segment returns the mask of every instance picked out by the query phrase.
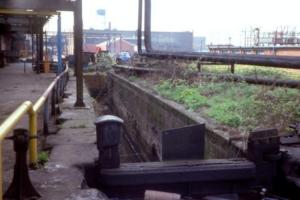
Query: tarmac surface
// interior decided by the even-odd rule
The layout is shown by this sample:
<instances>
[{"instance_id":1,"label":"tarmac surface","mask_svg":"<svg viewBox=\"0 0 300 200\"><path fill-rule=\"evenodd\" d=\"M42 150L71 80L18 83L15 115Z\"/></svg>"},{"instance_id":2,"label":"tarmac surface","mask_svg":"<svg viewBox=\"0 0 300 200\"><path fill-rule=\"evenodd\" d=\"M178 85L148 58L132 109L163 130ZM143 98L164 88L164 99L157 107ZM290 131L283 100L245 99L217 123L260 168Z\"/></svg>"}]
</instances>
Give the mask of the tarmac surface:
<instances>
[{"instance_id":1,"label":"tarmac surface","mask_svg":"<svg viewBox=\"0 0 300 200\"><path fill-rule=\"evenodd\" d=\"M59 125L59 130L56 134L48 136L46 140L46 145L52 149L49 159L44 168L37 170L31 171L31 178L34 185L41 195L42 199L49 200L59 199L72 200L91 200L106 199L107 197L99 191L88 187L84 176L85 172L85 166L93 164L98 157L98 153L96 145L95 116L92 101L85 86L84 87L84 102L86 106L83 108L75 108L74 105L76 101L76 79L70 74L70 78L65 93L68 94L61 105L62 114L59 117L59 121L63 121L63 123Z\"/></svg>"},{"instance_id":2,"label":"tarmac surface","mask_svg":"<svg viewBox=\"0 0 300 200\"><path fill-rule=\"evenodd\" d=\"M24 68L24 63L12 63L1 69L0 70L0 124L21 104L25 101L28 100L34 103L42 94L47 88L49 84L54 80L55 74L50 73L46 74L37 74L33 72L32 68L31 63L26 63ZM13 142L9 140L5 140L2 145L3 157L3 162L4 188L5 190L8 186L6 183L6 179L10 180L12 176L12 171L15 161L15 155L13 149ZM26 116L21 119L16 128L23 128L28 129L28 117ZM39 118L39 124L41 124L41 118ZM42 126L38 126L39 130Z\"/></svg>"}]
</instances>

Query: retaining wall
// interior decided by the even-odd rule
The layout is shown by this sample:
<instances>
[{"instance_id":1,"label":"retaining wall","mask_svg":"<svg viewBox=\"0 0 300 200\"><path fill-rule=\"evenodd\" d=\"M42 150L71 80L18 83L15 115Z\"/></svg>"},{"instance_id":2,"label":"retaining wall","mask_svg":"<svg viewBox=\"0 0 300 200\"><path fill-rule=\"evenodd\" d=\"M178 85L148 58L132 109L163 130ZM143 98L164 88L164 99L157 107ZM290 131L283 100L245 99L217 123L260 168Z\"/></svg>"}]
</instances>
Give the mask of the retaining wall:
<instances>
[{"instance_id":1,"label":"retaining wall","mask_svg":"<svg viewBox=\"0 0 300 200\"><path fill-rule=\"evenodd\" d=\"M194 124L202 123L206 123L205 142L205 158L220 158L239 157L242 153L241 143L231 142L218 130L215 130L215 127L197 113L188 111L181 105L169 100L162 98L149 89L142 88L137 84L129 81L121 76L114 73L108 73L108 87L111 99L110 102L112 108L120 117L124 119L128 131L131 135L133 139L137 141L143 148L149 157L156 155L159 156L160 146L160 137L159 135L162 130L176 128Z\"/></svg>"}]
</instances>

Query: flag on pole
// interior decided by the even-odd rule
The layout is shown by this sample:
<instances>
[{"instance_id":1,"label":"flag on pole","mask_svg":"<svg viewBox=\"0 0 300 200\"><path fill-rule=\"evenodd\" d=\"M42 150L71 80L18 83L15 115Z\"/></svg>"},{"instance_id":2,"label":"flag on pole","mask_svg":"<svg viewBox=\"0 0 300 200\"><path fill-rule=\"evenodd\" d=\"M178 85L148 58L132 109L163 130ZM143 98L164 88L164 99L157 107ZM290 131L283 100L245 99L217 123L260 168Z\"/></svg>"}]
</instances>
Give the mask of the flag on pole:
<instances>
[{"instance_id":1,"label":"flag on pole","mask_svg":"<svg viewBox=\"0 0 300 200\"><path fill-rule=\"evenodd\" d=\"M97 14L101 16L105 16L106 14L106 10L104 9L98 9L97 12Z\"/></svg>"}]
</instances>

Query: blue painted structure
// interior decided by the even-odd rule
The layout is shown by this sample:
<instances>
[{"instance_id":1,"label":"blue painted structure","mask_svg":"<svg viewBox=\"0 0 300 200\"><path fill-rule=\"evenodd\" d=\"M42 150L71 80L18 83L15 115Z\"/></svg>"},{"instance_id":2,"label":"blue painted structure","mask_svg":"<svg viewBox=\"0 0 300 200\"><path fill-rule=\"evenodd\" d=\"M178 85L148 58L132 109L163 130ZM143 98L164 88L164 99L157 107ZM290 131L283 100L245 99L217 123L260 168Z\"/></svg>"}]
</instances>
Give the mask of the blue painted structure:
<instances>
[{"instance_id":1,"label":"blue painted structure","mask_svg":"<svg viewBox=\"0 0 300 200\"><path fill-rule=\"evenodd\" d=\"M59 74L63 71L62 66L62 41L61 43L62 39L61 26L61 16L59 12L57 22L57 57L58 61L57 70L57 74Z\"/></svg>"}]
</instances>

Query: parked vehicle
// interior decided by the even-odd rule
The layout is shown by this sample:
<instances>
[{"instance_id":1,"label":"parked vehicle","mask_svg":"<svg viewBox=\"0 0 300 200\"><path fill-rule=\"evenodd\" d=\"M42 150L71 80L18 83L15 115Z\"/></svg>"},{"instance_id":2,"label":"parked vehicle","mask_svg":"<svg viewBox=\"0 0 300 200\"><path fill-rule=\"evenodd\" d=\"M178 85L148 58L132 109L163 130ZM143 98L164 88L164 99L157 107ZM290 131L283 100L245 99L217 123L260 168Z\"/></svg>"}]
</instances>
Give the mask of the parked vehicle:
<instances>
[{"instance_id":1,"label":"parked vehicle","mask_svg":"<svg viewBox=\"0 0 300 200\"><path fill-rule=\"evenodd\" d=\"M129 52L123 51L124 52L120 52L116 57L116 63L119 64L126 64L130 63L131 59L131 56Z\"/></svg>"}]
</instances>

